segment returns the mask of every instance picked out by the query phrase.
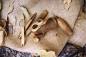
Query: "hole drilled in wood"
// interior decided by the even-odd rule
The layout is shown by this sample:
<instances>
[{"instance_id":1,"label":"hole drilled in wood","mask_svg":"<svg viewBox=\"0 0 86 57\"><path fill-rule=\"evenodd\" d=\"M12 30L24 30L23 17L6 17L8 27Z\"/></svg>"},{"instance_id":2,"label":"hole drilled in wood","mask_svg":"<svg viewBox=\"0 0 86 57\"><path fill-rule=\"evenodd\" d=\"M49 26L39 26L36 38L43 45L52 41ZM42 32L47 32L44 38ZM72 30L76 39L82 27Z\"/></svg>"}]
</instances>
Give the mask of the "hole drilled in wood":
<instances>
[{"instance_id":1,"label":"hole drilled in wood","mask_svg":"<svg viewBox=\"0 0 86 57\"><path fill-rule=\"evenodd\" d=\"M39 26L35 24L31 27L34 29L35 29Z\"/></svg>"}]
</instances>

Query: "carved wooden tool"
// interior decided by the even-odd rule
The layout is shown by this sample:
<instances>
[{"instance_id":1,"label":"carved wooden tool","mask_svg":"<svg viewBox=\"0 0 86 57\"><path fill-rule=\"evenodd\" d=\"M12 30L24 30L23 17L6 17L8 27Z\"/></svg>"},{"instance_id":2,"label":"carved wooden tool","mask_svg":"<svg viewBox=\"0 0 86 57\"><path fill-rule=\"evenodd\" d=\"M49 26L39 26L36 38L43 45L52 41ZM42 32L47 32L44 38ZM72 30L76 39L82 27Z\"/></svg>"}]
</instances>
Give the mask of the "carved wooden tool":
<instances>
[{"instance_id":1,"label":"carved wooden tool","mask_svg":"<svg viewBox=\"0 0 86 57\"><path fill-rule=\"evenodd\" d=\"M44 10L39 16L35 22L33 23L32 28L32 32L36 32L40 27L46 23L48 19L46 18L48 14L48 11L46 10Z\"/></svg>"},{"instance_id":2,"label":"carved wooden tool","mask_svg":"<svg viewBox=\"0 0 86 57\"><path fill-rule=\"evenodd\" d=\"M28 30L26 28L27 32L26 30L26 35L28 35L32 32L36 32L40 27L46 23L47 19L45 19L48 14L48 11L46 10L44 10L38 17L31 26Z\"/></svg>"},{"instance_id":3,"label":"carved wooden tool","mask_svg":"<svg viewBox=\"0 0 86 57\"><path fill-rule=\"evenodd\" d=\"M34 13L28 22L25 27L25 35L27 36L31 31L31 26L37 15L37 13Z\"/></svg>"},{"instance_id":4,"label":"carved wooden tool","mask_svg":"<svg viewBox=\"0 0 86 57\"><path fill-rule=\"evenodd\" d=\"M57 21L60 28L68 35L72 35L73 32L71 28L67 22L61 18L56 17L58 18Z\"/></svg>"},{"instance_id":5,"label":"carved wooden tool","mask_svg":"<svg viewBox=\"0 0 86 57\"><path fill-rule=\"evenodd\" d=\"M22 30L21 35L21 46L24 46L25 44L25 40L24 33L24 29L22 27L21 32Z\"/></svg>"},{"instance_id":6,"label":"carved wooden tool","mask_svg":"<svg viewBox=\"0 0 86 57\"><path fill-rule=\"evenodd\" d=\"M25 26L25 31L27 31L27 30L33 22L37 15L37 13L35 13L31 16L30 20L28 20L27 24Z\"/></svg>"}]
</instances>

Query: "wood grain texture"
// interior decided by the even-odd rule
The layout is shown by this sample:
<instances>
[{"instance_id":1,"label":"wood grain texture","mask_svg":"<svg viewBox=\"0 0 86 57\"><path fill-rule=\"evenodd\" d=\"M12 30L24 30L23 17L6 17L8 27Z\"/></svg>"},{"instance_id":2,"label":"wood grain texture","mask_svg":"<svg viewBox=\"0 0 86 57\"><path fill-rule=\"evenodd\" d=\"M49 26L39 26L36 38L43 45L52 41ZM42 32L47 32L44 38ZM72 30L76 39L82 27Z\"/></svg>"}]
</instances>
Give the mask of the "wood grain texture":
<instances>
[{"instance_id":1,"label":"wood grain texture","mask_svg":"<svg viewBox=\"0 0 86 57\"><path fill-rule=\"evenodd\" d=\"M43 11L41 10L43 10L47 9L49 12L49 16L56 15L61 17L68 22L72 29L74 26L74 24L76 20L79 13L79 11L82 5L82 1L81 3L82 0L73 0L73 3L72 1L71 6L69 10L68 11L64 9L64 7L63 0L35 0L35 2L32 0L25 0L27 1L21 0L15 0L14 4L12 5L14 5L14 9L12 13L9 15L10 19L10 21L14 26L15 24L14 29L12 30L17 31L19 31L15 33L13 34L17 36L18 36L19 33L17 33L20 32L18 25L15 25L16 19L15 18L16 15L18 18L17 22L18 24L20 20L23 14L21 10L20 11L20 6L23 5L25 5L32 13L32 14L36 12L39 14ZM66 43L68 41L69 37L65 35L65 33L59 28L60 29L55 28L57 29L48 32L47 34L40 43L38 43L40 42L36 43L32 40L35 38L31 37L31 36L27 38L27 41L25 46L23 47L20 46L20 40L15 37L11 37L13 36L7 38L6 43L5 45L16 50L22 51L25 52L35 52L40 49L49 49L54 50L59 53L62 49ZM9 1L11 0L3 0L3 4L4 2L3 7L2 14L2 18L6 19L7 17L7 15L9 7ZM58 36L56 37L55 35L57 34Z\"/></svg>"},{"instance_id":2,"label":"wood grain texture","mask_svg":"<svg viewBox=\"0 0 86 57\"><path fill-rule=\"evenodd\" d=\"M57 21L59 23L57 23L59 26L67 35L71 36L73 33L73 31L69 25L64 19L60 18L58 18Z\"/></svg>"}]
</instances>

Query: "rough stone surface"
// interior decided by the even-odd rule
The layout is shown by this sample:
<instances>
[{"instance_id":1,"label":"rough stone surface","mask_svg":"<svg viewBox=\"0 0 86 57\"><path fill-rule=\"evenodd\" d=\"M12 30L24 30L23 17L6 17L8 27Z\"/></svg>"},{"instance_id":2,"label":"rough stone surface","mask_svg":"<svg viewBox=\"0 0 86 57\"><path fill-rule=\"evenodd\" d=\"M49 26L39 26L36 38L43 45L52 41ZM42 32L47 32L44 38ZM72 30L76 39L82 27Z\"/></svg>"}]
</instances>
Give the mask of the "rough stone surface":
<instances>
[{"instance_id":1,"label":"rough stone surface","mask_svg":"<svg viewBox=\"0 0 86 57\"><path fill-rule=\"evenodd\" d=\"M59 57L82 57L83 55L83 51L80 49L84 49L80 47L77 47L72 44L67 43L63 50L62 51L59 55Z\"/></svg>"},{"instance_id":2,"label":"rough stone surface","mask_svg":"<svg viewBox=\"0 0 86 57\"><path fill-rule=\"evenodd\" d=\"M0 48L0 57L32 57L31 53L20 52L7 47L4 46Z\"/></svg>"}]
</instances>

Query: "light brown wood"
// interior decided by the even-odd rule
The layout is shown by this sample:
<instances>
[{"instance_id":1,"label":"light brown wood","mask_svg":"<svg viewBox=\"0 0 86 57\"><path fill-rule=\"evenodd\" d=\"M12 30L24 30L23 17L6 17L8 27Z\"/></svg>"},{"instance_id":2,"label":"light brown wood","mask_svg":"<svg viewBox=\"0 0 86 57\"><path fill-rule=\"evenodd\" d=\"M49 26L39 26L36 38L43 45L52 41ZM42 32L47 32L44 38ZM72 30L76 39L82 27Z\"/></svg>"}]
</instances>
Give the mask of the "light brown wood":
<instances>
[{"instance_id":1,"label":"light brown wood","mask_svg":"<svg viewBox=\"0 0 86 57\"><path fill-rule=\"evenodd\" d=\"M38 17L38 19L45 19L46 18L48 14L48 10L43 10Z\"/></svg>"},{"instance_id":2,"label":"light brown wood","mask_svg":"<svg viewBox=\"0 0 86 57\"><path fill-rule=\"evenodd\" d=\"M37 14L38 13L35 13L31 16L30 20L28 20L27 24L25 26L25 31L27 31L27 30L31 25L36 18Z\"/></svg>"},{"instance_id":3,"label":"light brown wood","mask_svg":"<svg viewBox=\"0 0 86 57\"><path fill-rule=\"evenodd\" d=\"M37 20L33 23L32 28L32 32L35 32L42 26L47 22L48 18L46 18L48 14L48 11L47 10L43 10L41 14L38 16Z\"/></svg>"},{"instance_id":4,"label":"light brown wood","mask_svg":"<svg viewBox=\"0 0 86 57\"><path fill-rule=\"evenodd\" d=\"M67 22L63 19L62 18L58 18L57 21L59 26L67 35L71 36L73 33L72 29L71 28Z\"/></svg>"}]
</instances>

